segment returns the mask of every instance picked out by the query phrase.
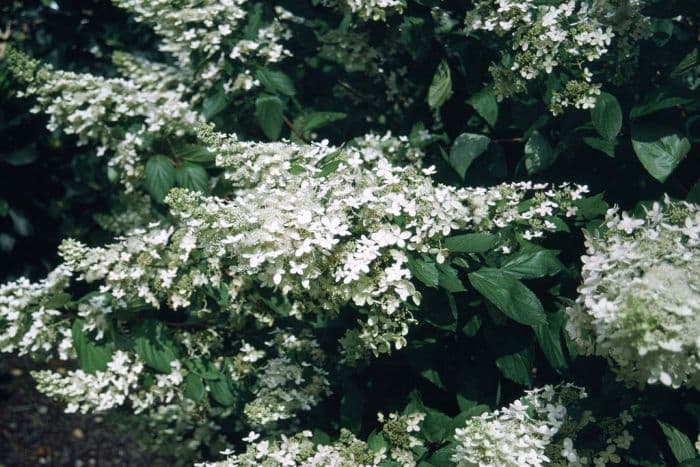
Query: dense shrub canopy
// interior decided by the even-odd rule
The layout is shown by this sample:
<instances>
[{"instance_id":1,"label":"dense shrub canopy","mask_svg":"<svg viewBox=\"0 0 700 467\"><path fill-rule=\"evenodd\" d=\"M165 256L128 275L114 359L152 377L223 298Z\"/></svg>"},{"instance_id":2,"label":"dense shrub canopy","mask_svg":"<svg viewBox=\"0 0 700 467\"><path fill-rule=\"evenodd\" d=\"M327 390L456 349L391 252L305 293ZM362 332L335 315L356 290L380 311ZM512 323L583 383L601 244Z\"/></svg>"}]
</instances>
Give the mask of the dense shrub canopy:
<instances>
[{"instance_id":1,"label":"dense shrub canopy","mask_svg":"<svg viewBox=\"0 0 700 467\"><path fill-rule=\"evenodd\" d=\"M0 9L8 20L0 49L0 131L6 144L0 151L0 253L9 257L0 288L0 350L54 363L33 374L40 391L64 403L67 412L102 413L113 423L139 433L148 448L176 455L183 465L423 466L622 465L695 465L700 406L697 401L700 369L700 185L696 147L700 117L699 7L691 0L482 0L467 2L428 0L94 0L79 6L60 1L11 2Z\"/></svg>"}]
</instances>

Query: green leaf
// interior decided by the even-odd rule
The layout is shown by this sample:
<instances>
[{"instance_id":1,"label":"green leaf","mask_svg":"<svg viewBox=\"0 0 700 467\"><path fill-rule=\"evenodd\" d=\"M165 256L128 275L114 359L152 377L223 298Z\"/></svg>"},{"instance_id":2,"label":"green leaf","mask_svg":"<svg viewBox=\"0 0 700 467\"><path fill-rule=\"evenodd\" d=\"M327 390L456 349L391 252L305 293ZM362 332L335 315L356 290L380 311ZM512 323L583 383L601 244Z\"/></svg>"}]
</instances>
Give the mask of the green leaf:
<instances>
[{"instance_id":1,"label":"green leaf","mask_svg":"<svg viewBox=\"0 0 700 467\"><path fill-rule=\"evenodd\" d=\"M664 182L690 150L691 145L688 139L680 135L671 128L657 125L646 124L632 126L632 144L635 152L641 162L650 175L661 182Z\"/></svg>"},{"instance_id":2,"label":"green leaf","mask_svg":"<svg viewBox=\"0 0 700 467\"><path fill-rule=\"evenodd\" d=\"M691 202L696 204L700 204L700 180L698 180L689 190L686 198L688 202Z\"/></svg>"},{"instance_id":3,"label":"green leaf","mask_svg":"<svg viewBox=\"0 0 700 467\"><path fill-rule=\"evenodd\" d=\"M210 120L224 110L228 106L229 102L227 93L222 89L212 95L206 97L203 102L202 107L202 112L206 120Z\"/></svg>"},{"instance_id":4,"label":"green leaf","mask_svg":"<svg viewBox=\"0 0 700 467\"><path fill-rule=\"evenodd\" d=\"M684 433L671 425L658 420L657 421L667 439L672 452L678 462L683 462L690 459L694 459L696 456L696 452L692 442Z\"/></svg>"},{"instance_id":5,"label":"green leaf","mask_svg":"<svg viewBox=\"0 0 700 467\"><path fill-rule=\"evenodd\" d=\"M204 163L214 161L216 156L212 153L204 146L192 144L188 144L176 149L175 149L173 153L176 158L198 163Z\"/></svg>"},{"instance_id":6,"label":"green leaf","mask_svg":"<svg viewBox=\"0 0 700 467\"><path fill-rule=\"evenodd\" d=\"M445 263L441 264L437 264L438 274L438 280L439 286L448 291L453 293L462 292L466 290L458 276L458 272L448 264Z\"/></svg>"},{"instance_id":7,"label":"green leaf","mask_svg":"<svg viewBox=\"0 0 700 467\"><path fill-rule=\"evenodd\" d=\"M452 418L437 410L429 408L425 409L426 416L421 425L421 432L430 443L439 443L445 440L446 436L450 434L448 430L452 425Z\"/></svg>"},{"instance_id":8,"label":"green leaf","mask_svg":"<svg viewBox=\"0 0 700 467\"><path fill-rule=\"evenodd\" d=\"M482 319L480 315L473 315L467 322L462 329L462 331L466 336L471 337L475 336L481 327Z\"/></svg>"},{"instance_id":9,"label":"green leaf","mask_svg":"<svg viewBox=\"0 0 700 467\"><path fill-rule=\"evenodd\" d=\"M593 148L604 153L610 157L615 157L615 152L616 140L607 140L603 138L595 137L584 137L583 140L587 145Z\"/></svg>"},{"instance_id":10,"label":"green leaf","mask_svg":"<svg viewBox=\"0 0 700 467\"><path fill-rule=\"evenodd\" d=\"M343 385L343 392L340 409L340 424L354 433L359 433L362 427L362 422L366 397L365 389L348 378Z\"/></svg>"},{"instance_id":11,"label":"green leaf","mask_svg":"<svg viewBox=\"0 0 700 467\"><path fill-rule=\"evenodd\" d=\"M562 327L566 318L565 311L561 310L556 313L551 313L547 315L548 324L533 327L534 332L538 343L548 361L552 367L559 370L567 368L568 364L561 343L561 335Z\"/></svg>"},{"instance_id":12,"label":"green leaf","mask_svg":"<svg viewBox=\"0 0 700 467\"><path fill-rule=\"evenodd\" d=\"M184 387L183 391L185 396L190 399L196 402L200 401L204 397L205 389L202 377L194 373L189 373L184 379Z\"/></svg>"},{"instance_id":13,"label":"green leaf","mask_svg":"<svg viewBox=\"0 0 700 467\"><path fill-rule=\"evenodd\" d=\"M294 96L296 92L293 82L286 74L280 71L275 71L262 68L257 70L256 77L267 90L273 93L277 93L288 96Z\"/></svg>"},{"instance_id":14,"label":"green leaf","mask_svg":"<svg viewBox=\"0 0 700 467\"><path fill-rule=\"evenodd\" d=\"M162 202L165 197L175 183L175 169L172 162L166 157L162 155L156 155L149 158L145 167L145 185L147 190L156 201Z\"/></svg>"},{"instance_id":15,"label":"green leaf","mask_svg":"<svg viewBox=\"0 0 700 467\"><path fill-rule=\"evenodd\" d=\"M38 157L38 153L34 144L25 146L5 154L0 155L0 160L1 160L13 166L22 166L27 165L35 161Z\"/></svg>"},{"instance_id":16,"label":"green leaf","mask_svg":"<svg viewBox=\"0 0 700 467\"><path fill-rule=\"evenodd\" d=\"M547 320L541 303L534 293L524 285L513 275L497 269L484 267L477 271L468 274L469 281L476 290L493 304L508 317L522 324L533 326L546 324Z\"/></svg>"},{"instance_id":17,"label":"green leaf","mask_svg":"<svg viewBox=\"0 0 700 467\"><path fill-rule=\"evenodd\" d=\"M33 232L33 226L24 214L16 209L10 208L8 211L15 233L21 236L26 237L30 236Z\"/></svg>"},{"instance_id":18,"label":"green leaf","mask_svg":"<svg viewBox=\"0 0 700 467\"><path fill-rule=\"evenodd\" d=\"M428 97L428 104L433 109L438 109L452 96L452 85L450 69L448 64L444 59L439 65L433 77L432 82L429 88Z\"/></svg>"},{"instance_id":19,"label":"green leaf","mask_svg":"<svg viewBox=\"0 0 700 467\"><path fill-rule=\"evenodd\" d=\"M445 239L445 246L450 252L465 253L484 253L492 249L496 244L498 240L498 236L493 234L483 233L470 233L468 234L452 236Z\"/></svg>"},{"instance_id":20,"label":"green leaf","mask_svg":"<svg viewBox=\"0 0 700 467\"><path fill-rule=\"evenodd\" d=\"M670 74L670 78L675 78L680 76L688 72L693 70L698 64L699 52L699 48L695 48L685 56L678 64Z\"/></svg>"},{"instance_id":21,"label":"green leaf","mask_svg":"<svg viewBox=\"0 0 700 467\"><path fill-rule=\"evenodd\" d=\"M498 104L496 98L488 88L485 88L471 96L467 101L488 124L493 128L498 118Z\"/></svg>"},{"instance_id":22,"label":"green leaf","mask_svg":"<svg viewBox=\"0 0 700 467\"><path fill-rule=\"evenodd\" d=\"M596 194L597 195L576 200L572 203L577 209L577 218L587 219L585 220L595 219L604 215L609 208L609 204L603 199L603 193Z\"/></svg>"},{"instance_id":23,"label":"green leaf","mask_svg":"<svg viewBox=\"0 0 700 467\"><path fill-rule=\"evenodd\" d=\"M439 373L434 369L430 368L420 372L421 376L422 376L433 384L437 387L441 389L446 390L445 386L441 379Z\"/></svg>"},{"instance_id":24,"label":"green leaf","mask_svg":"<svg viewBox=\"0 0 700 467\"><path fill-rule=\"evenodd\" d=\"M228 376L222 374L220 379L211 381L208 383L211 396L218 403L223 406L228 407L233 406L236 401Z\"/></svg>"},{"instance_id":25,"label":"green leaf","mask_svg":"<svg viewBox=\"0 0 700 467\"><path fill-rule=\"evenodd\" d=\"M646 99L645 103L632 107L630 114L630 119L634 120L647 115L663 110L692 102L693 100L685 97L668 95L666 90L661 89L654 92L651 96Z\"/></svg>"},{"instance_id":26,"label":"green leaf","mask_svg":"<svg viewBox=\"0 0 700 467\"><path fill-rule=\"evenodd\" d=\"M429 287L437 287L439 283L439 273L435 263L431 261L428 261L418 257L409 257L408 266L409 269L413 275L415 277Z\"/></svg>"},{"instance_id":27,"label":"green leaf","mask_svg":"<svg viewBox=\"0 0 700 467\"><path fill-rule=\"evenodd\" d=\"M369 449L373 452L377 452L383 449L388 449L390 446L388 442L381 432L374 430L369 434L367 441L367 445Z\"/></svg>"},{"instance_id":28,"label":"green leaf","mask_svg":"<svg viewBox=\"0 0 700 467\"><path fill-rule=\"evenodd\" d=\"M255 103L256 109L256 116L260 126L267 138L274 141L278 139L282 130L284 104L279 98L275 96L264 95L257 98Z\"/></svg>"},{"instance_id":29,"label":"green leaf","mask_svg":"<svg viewBox=\"0 0 700 467\"><path fill-rule=\"evenodd\" d=\"M534 363L534 356L531 348L525 348L512 354L501 356L496 359L496 365L505 377L519 384L527 386L531 386L533 382L532 368Z\"/></svg>"},{"instance_id":30,"label":"green leaf","mask_svg":"<svg viewBox=\"0 0 700 467\"><path fill-rule=\"evenodd\" d=\"M449 154L449 162L463 180L469 167L475 159L486 151L490 143L490 139L486 136L472 133L463 133L456 138Z\"/></svg>"},{"instance_id":31,"label":"green leaf","mask_svg":"<svg viewBox=\"0 0 700 467\"><path fill-rule=\"evenodd\" d=\"M177 349L176 345L170 336L166 327L162 322L148 319L142 322L133 332L134 344L134 349L144 363L154 369L163 373L171 373L170 363L177 358Z\"/></svg>"},{"instance_id":32,"label":"green leaf","mask_svg":"<svg viewBox=\"0 0 700 467\"><path fill-rule=\"evenodd\" d=\"M591 109L591 114L593 125L600 135L609 140L613 140L620 132L622 125L622 111L619 103L616 97L606 92L601 92L596 99L595 107Z\"/></svg>"},{"instance_id":33,"label":"green leaf","mask_svg":"<svg viewBox=\"0 0 700 467\"><path fill-rule=\"evenodd\" d=\"M299 128L306 137L309 137L311 131L325 126L329 124L346 118L348 114L340 112L314 112L301 118L299 124Z\"/></svg>"},{"instance_id":34,"label":"green leaf","mask_svg":"<svg viewBox=\"0 0 700 467\"><path fill-rule=\"evenodd\" d=\"M558 251L554 250L546 249L533 245L529 245L513 256L503 265L502 269L511 273L521 279L526 279L537 278L555 275L563 270L564 266L557 258Z\"/></svg>"},{"instance_id":35,"label":"green leaf","mask_svg":"<svg viewBox=\"0 0 700 467\"><path fill-rule=\"evenodd\" d=\"M206 170L200 165L192 163L184 163L176 169L176 182L178 186L194 191L198 191L207 194L209 181Z\"/></svg>"},{"instance_id":36,"label":"green leaf","mask_svg":"<svg viewBox=\"0 0 700 467\"><path fill-rule=\"evenodd\" d=\"M525 145L524 154L525 154L524 158L525 168L530 175L541 171L551 166L556 159L556 155L553 149L547 140L537 131L532 133Z\"/></svg>"},{"instance_id":37,"label":"green leaf","mask_svg":"<svg viewBox=\"0 0 700 467\"><path fill-rule=\"evenodd\" d=\"M94 373L98 371L106 371L107 365L111 360L114 348L114 344L111 342L97 343L90 340L83 330L84 319L76 319L73 324L72 329L72 340L74 349L77 355L80 368L87 373Z\"/></svg>"}]
</instances>

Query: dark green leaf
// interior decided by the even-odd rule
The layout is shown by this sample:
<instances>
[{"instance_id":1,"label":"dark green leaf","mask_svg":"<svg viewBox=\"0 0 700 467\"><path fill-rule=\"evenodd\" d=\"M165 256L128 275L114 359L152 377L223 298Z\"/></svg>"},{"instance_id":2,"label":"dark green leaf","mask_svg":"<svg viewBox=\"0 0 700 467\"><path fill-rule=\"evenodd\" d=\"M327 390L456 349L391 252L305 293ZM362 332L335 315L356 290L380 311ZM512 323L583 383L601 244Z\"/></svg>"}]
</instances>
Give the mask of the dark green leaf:
<instances>
[{"instance_id":1,"label":"dark green leaf","mask_svg":"<svg viewBox=\"0 0 700 467\"><path fill-rule=\"evenodd\" d=\"M200 165L193 163L184 163L176 169L176 182L178 186L194 191L198 191L204 193L208 193L208 176L206 170Z\"/></svg>"},{"instance_id":2,"label":"dark green leaf","mask_svg":"<svg viewBox=\"0 0 700 467\"><path fill-rule=\"evenodd\" d=\"M450 292L455 293L465 291L464 286L458 276L458 272L448 264L445 263L441 264L437 264L438 274L438 280L439 286Z\"/></svg>"},{"instance_id":3,"label":"dark green leaf","mask_svg":"<svg viewBox=\"0 0 700 467\"><path fill-rule=\"evenodd\" d=\"M658 420L657 421L668 441L670 447L677 461L682 462L696 457L696 452L692 442L687 435L671 425Z\"/></svg>"},{"instance_id":4,"label":"dark green leaf","mask_svg":"<svg viewBox=\"0 0 700 467\"><path fill-rule=\"evenodd\" d=\"M199 145L189 144L181 147L174 151L174 155L176 158L198 163L204 163L213 161L216 156L205 147Z\"/></svg>"},{"instance_id":5,"label":"dark green leaf","mask_svg":"<svg viewBox=\"0 0 700 467\"><path fill-rule=\"evenodd\" d=\"M450 69L448 64L444 59L439 65L433 77L432 82L429 88L428 97L428 103L431 108L434 109L440 108L452 95L452 85Z\"/></svg>"},{"instance_id":6,"label":"dark green leaf","mask_svg":"<svg viewBox=\"0 0 700 467\"><path fill-rule=\"evenodd\" d=\"M482 323L482 319L480 315L473 315L467 322L462 329L462 331L466 336L471 337L475 336L477 332L478 332L480 328Z\"/></svg>"},{"instance_id":7,"label":"dark green leaf","mask_svg":"<svg viewBox=\"0 0 700 467\"><path fill-rule=\"evenodd\" d=\"M72 336L73 346L78 358L78 362L81 369L87 373L94 373L98 371L106 371L107 365L111 360L114 348L113 343L108 341L103 343L98 343L90 340L83 330L84 319L78 319L74 321L72 328Z\"/></svg>"},{"instance_id":8,"label":"dark green leaf","mask_svg":"<svg viewBox=\"0 0 700 467\"><path fill-rule=\"evenodd\" d=\"M486 88L471 96L467 101L488 124L492 127L494 126L498 118L498 104L495 97L490 90Z\"/></svg>"},{"instance_id":9,"label":"dark green leaf","mask_svg":"<svg viewBox=\"0 0 700 467\"><path fill-rule=\"evenodd\" d=\"M522 324L533 326L546 324L546 317L541 303L534 293L519 281L515 276L493 268L483 268L468 275L469 280L474 288L508 317Z\"/></svg>"},{"instance_id":10,"label":"dark green leaf","mask_svg":"<svg viewBox=\"0 0 700 467\"><path fill-rule=\"evenodd\" d=\"M22 166L27 165L33 162L38 158L38 154L34 145L28 145L10 152L6 154L0 154L0 160L1 160L13 166Z\"/></svg>"},{"instance_id":11,"label":"dark green leaf","mask_svg":"<svg viewBox=\"0 0 700 467\"><path fill-rule=\"evenodd\" d=\"M669 76L673 78L678 77L688 72L693 70L698 64L699 52L698 48L695 48L685 56L678 64L671 73Z\"/></svg>"},{"instance_id":12,"label":"dark green leaf","mask_svg":"<svg viewBox=\"0 0 700 467\"><path fill-rule=\"evenodd\" d=\"M194 373L189 373L184 380L184 387L183 391L185 396L190 399L196 402L200 401L203 398L205 390L204 384L202 378L198 375Z\"/></svg>"},{"instance_id":13,"label":"dark green leaf","mask_svg":"<svg viewBox=\"0 0 700 467\"><path fill-rule=\"evenodd\" d=\"M693 100L685 97L669 95L665 90L658 90L648 98L645 103L633 107L630 112L630 119L634 120L646 115L654 113L658 111L663 110L692 102Z\"/></svg>"},{"instance_id":14,"label":"dark green leaf","mask_svg":"<svg viewBox=\"0 0 700 467\"><path fill-rule=\"evenodd\" d=\"M604 153L610 157L614 157L615 155L616 140L607 140L602 138L594 137L584 137L583 140L587 145L595 149Z\"/></svg>"},{"instance_id":15,"label":"dark green leaf","mask_svg":"<svg viewBox=\"0 0 700 467\"><path fill-rule=\"evenodd\" d=\"M204 116L206 120L210 120L217 115L227 107L229 103L227 93L223 90L221 90L216 93L205 98L202 105L202 111Z\"/></svg>"},{"instance_id":16,"label":"dark green leaf","mask_svg":"<svg viewBox=\"0 0 700 467\"><path fill-rule=\"evenodd\" d=\"M154 320L145 320L133 331L134 345L134 349L145 364L156 370L165 373L171 373L170 363L177 358L177 348L166 327L162 322Z\"/></svg>"},{"instance_id":17,"label":"dark green leaf","mask_svg":"<svg viewBox=\"0 0 700 467\"><path fill-rule=\"evenodd\" d=\"M160 155L156 155L149 158L145 167L145 185L147 190L156 201L162 202L165 197L175 183L175 169L172 163L167 157Z\"/></svg>"},{"instance_id":18,"label":"dark green leaf","mask_svg":"<svg viewBox=\"0 0 700 467\"><path fill-rule=\"evenodd\" d=\"M299 128L306 137L310 137L310 132L314 130L325 126L329 124L346 118L347 114L340 112L314 112L301 118L299 122Z\"/></svg>"},{"instance_id":19,"label":"dark green leaf","mask_svg":"<svg viewBox=\"0 0 700 467\"><path fill-rule=\"evenodd\" d=\"M33 228L31 224L24 214L17 210L10 208L8 212L12 222L13 228L16 234L25 237L30 236L33 232Z\"/></svg>"},{"instance_id":20,"label":"dark green leaf","mask_svg":"<svg viewBox=\"0 0 700 467\"><path fill-rule=\"evenodd\" d=\"M449 155L449 162L463 180L469 167L475 159L486 151L491 140L487 136L471 133L463 133L456 138Z\"/></svg>"},{"instance_id":21,"label":"dark green leaf","mask_svg":"<svg viewBox=\"0 0 700 467\"><path fill-rule=\"evenodd\" d=\"M567 368L568 364L562 347L561 338L562 327L565 321L566 314L561 310L556 313L552 313L547 315L548 324L534 327L533 328L538 343L548 361L552 367L559 370Z\"/></svg>"},{"instance_id":22,"label":"dark green leaf","mask_svg":"<svg viewBox=\"0 0 700 467\"><path fill-rule=\"evenodd\" d=\"M452 418L439 411L434 409L426 408L425 412L426 416L421 425L421 432L430 443L439 443L445 440L446 436L449 435L448 430L452 425Z\"/></svg>"},{"instance_id":23,"label":"dark green leaf","mask_svg":"<svg viewBox=\"0 0 700 467\"><path fill-rule=\"evenodd\" d=\"M271 140L278 140L282 129L284 104L279 98L275 96L264 95L257 98L255 103L256 109L256 116L259 124L265 135Z\"/></svg>"},{"instance_id":24,"label":"dark green leaf","mask_svg":"<svg viewBox=\"0 0 700 467\"><path fill-rule=\"evenodd\" d=\"M619 103L616 97L606 92L601 92L596 99L595 107L591 109L591 114L593 125L600 135L609 140L613 140L620 132L622 125L622 111Z\"/></svg>"},{"instance_id":25,"label":"dark green leaf","mask_svg":"<svg viewBox=\"0 0 700 467\"><path fill-rule=\"evenodd\" d=\"M296 92L293 82L285 73L262 68L257 70L256 77L267 90L273 93L277 93L288 96L294 96Z\"/></svg>"},{"instance_id":26,"label":"dark green leaf","mask_svg":"<svg viewBox=\"0 0 700 467\"><path fill-rule=\"evenodd\" d=\"M420 372L421 376L422 376L436 386L441 389L446 390L445 386L440 377L439 373L434 369L427 369Z\"/></svg>"},{"instance_id":27,"label":"dark green leaf","mask_svg":"<svg viewBox=\"0 0 700 467\"><path fill-rule=\"evenodd\" d=\"M211 381L208 383L211 395L214 400L221 405L226 407L233 406L236 401L236 399L228 379L225 375L222 375L220 379Z\"/></svg>"},{"instance_id":28,"label":"dark green leaf","mask_svg":"<svg viewBox=\"0 0 700 467\"><path fill-rule=\"evenodd\" d=\"M359 433L361 429L366 397L365 390L353 381L348 379L343 386L343 392L341 401L340 416L340 424L354 433Z\"/></svg>"},{"instance_id":29,"label":"dark green leaf","mask_svg":"<svg viewBox=\"0 0 700 467\"><path fill-rule=\"evenodd\" d=\"M527 386L531 386L533 382L533 378L532 369L534 361L534 357L531 348L525 348L512 354L501 356L496 359L496 365L505 377L519 384Z\"/></svg>"},{"instance_id":30,"label":"dark green leaf","mask_svg":"<svg viewBox=\"0 0 700 467\"><path fill-rule=\"evenodd\" d=\"M430 287L437 287L439 283L439 273L435 263L434 262L417 257L410 257L408 263L408 268L414 276L426 285Z\"/></svg>"},{"instance_id":31,"label":"dark green leaf","mask_svg":"<svg viewBox=\"0 0 700 467\"><path fill-rule=\"evenodd\" d=\"M532 245L529 245L514 255L503 265L502 269L511 273L517 277L529 279L555 275L564 269L563 265L557 258L558 251L546 249Z\"/></svg>"},{"instance_id":32,"label":"dark green leaf","mask_svg":"<svg viewBox=\"0 0 700 467\"><path fill-rule=\"evenodd\" d=\"M671 128L657 125L646 124L632 126L632 144L635 152L643 165L649 173L660 182L664 182L690 150L690 142Z\"/></svg>"},{"instance_id":33,"label":"dark green leaf","mask_svg":"<svg viewBox=\"0 0 700 467\"><path fill-rule=\"evenodd\" d=\"M450 252L467 253L484 253L492 249L496 244L498 240L498 236L493 234L485 233L470 233L468 234L458 235L446 238L445 241L445 246Z\"/></svg>"},{"instance_id":34,"label":"dark green leaf","mask_svg":"<svg viewBox=\"0 0 700 467\"><path fill-rule=\"evenodd\" d=\"M531 175L541 171L551 166L556 159L556 154L550 144L539 132L534 131L526 143L524 152L525 156L524 162L527 172Z\"/></svg>"}]
</instances>

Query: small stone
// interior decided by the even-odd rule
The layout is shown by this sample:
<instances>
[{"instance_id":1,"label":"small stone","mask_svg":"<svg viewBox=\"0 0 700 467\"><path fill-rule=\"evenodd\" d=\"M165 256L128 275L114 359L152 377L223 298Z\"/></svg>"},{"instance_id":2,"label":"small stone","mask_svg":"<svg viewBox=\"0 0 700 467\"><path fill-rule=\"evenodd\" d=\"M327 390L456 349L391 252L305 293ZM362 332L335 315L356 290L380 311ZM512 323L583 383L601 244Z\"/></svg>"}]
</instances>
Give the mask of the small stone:
<instances>
[{"instance_id":1,"label":"small stone","mask_svg":"<svg viewBox=\"0 0 700 467\"><path fill-rule=\"evenodd\" d=\"M83 431L79 428L75 428L72 432L72 436L77 439L81 440L85 438L85 435Z\"/></svg>"}]
</instances>

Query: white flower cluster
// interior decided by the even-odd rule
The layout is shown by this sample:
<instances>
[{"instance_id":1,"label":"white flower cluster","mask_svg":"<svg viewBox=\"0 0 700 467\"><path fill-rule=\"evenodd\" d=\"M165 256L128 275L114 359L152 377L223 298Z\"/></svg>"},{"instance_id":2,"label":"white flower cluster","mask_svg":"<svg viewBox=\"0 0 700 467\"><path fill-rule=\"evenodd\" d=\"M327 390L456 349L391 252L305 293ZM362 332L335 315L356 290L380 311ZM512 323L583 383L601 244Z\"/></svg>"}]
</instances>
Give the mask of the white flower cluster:
<instances>
[{"instance_id":1,"label":"white flower cluster","mask_svg":"<svg viewBox=\"0 0 700 467\"><path fill-rule=\"evenodd\" d=\"M314 442L312 432L307 430L289 437L282 435L277 439L267 439L258 441L260 435L252 431L244 440L248 444L244 453L236 454L230 450L222 451L227 458L223 462L195 464L200 467L231 467L235 466L248 467L264 466L269 467L295 466L312 467L376 467L385 462L391 462L406 467L414 467L416 463L414 453L409 449L423 445L414 435L420 431L420 423L426 415L422 413L412 413L405 415L391 414L384 425L381 433L390 446L372 450L365 442L358 439L348 430L342 428L338 440L330 444L318 444Z\"/></svg>"},{"instance_id":2,"label":"white flower cluster","mask_svg":"<svg viewBox=\"0 0 700 467\"><path fill-rule=\"evenodd\" d=\"M700 239L700 207L684 202L673 202L666 198L663 203L654 203L640 219L614 208L608 211L606 230L587 234L587 254L581 258L583 280L576 305L569 308L567 330L581 353L603 356L608 359L621 379L638 387L659 382L675 388L684 385L700 389Z\"/></svg>"},{"instance_id":3,"label":"white flower cluster","mask_svg":"<svg viewBox=\"0 0 700 467\"><path fill-rule=\"evenodd\" d=\"M248 0L189 0L175 3L168 0L114 0L115 4L133 13L137 21L152 24L155 32L162 37L160 50L174 56L182 70L196 70L202 57L206 59L204 66L190 79L195 83L209 87L224 76L225 63L230 59L244 65L249 62L261 64L278 62L291 54L281 43L290 38L290 30L279 20L296 20L292 15L279 7L275 10L276 17L267 25L259 28L253 38L243 31L246 21L261 14L260 10L249 14L247 8ZM226 90L247 89L258 84L245 66L236 78L224 86Z\"/></svg>"},{"instance_id":4,"label":"white flower cluster","mask_svg":"<svg viewBox=\"0 0 700 467\"><path fill-rule=\"evenodd\" d=\"M64 375L48 370L32 372L33 376L37 382L37 389L48 396L67 401L66 413L79 412L83 413L105 411L124 404L132 391L138 387L139 376L143 370L143 363L122 351L115 351L105 371L98 371L93 374L87 373L81 369L71 371Z\"/></svg>"},{"instance_id":5,"label":"white flower cluster","mask_svg":"<svg viewBox=\"0 0 700 467\"><path fill-rule=\"evenodd\" d=\"M491 466L515 467L524 466L543 466L551 460L545 455L545 449L564 423L567 413L567 409L560 399L558 391L553 387L547 386L543 388L527 392L525 396L502 409L480 415L467 420L466 427L455 429L455 438L458 443L452 458L460 467L475 465L482 467ZM586 397L585 391L580 390L579 398Z\"/></svg>"},{"instance_id":6,"label":"white flower cluster","mask_svg":"<svg viewBox=\"0 0 700 467\"><path fill-rule=\"evenodd\" d=\"M555 114L561 113L565 107L572 106L582 109L593 108L601 85L592 81L593 76L589 69L609 52L614 39L622 44L614 49L619 53L613 61L624 61L633 57L636 42L650 34L649 20L641 15L642 2L638 0L607 1L571 0L552 5L530 0L481 0L467 14L465 22L467 32L478 31L492 31L501 36L506 36L511 43L513 54L505 54L501 64L494 64L491 68L496 96L500 99L525 91L528 81L549 75L558 68L575 75L564 84L564 89L553 92L550 110Z\"/></svg>"},{"instance_id":7,"label":"white flower cluster","mask_svg":"<svg viewBox=\"0 0 700 467\"><path fill-rule=\"evenodd\" d=\"M358 15L363 21L386 21L387 15L400 14L406 9L406 0L313 0L313 2L328 7L335 8L341 10L349 10L353 13Z\"/></svg>"},{"instance_id":8,"label":"white flower cluster","mask_svg":"<svg viewBox=\"0 0 700 467\"><path fill-rule=\"evenodd\" d=\"M282 420L293 418L299 411L308 411L319 403L321 399L330 394L330 384L327 378L327 372L321 368L326 358L315 340L297 337L292 334L280 331L275 333L274 339L265 343L266 347L273 347L277 349L278 356L267 360L262 366L254 366L256 381L252 388L254 399L246 404L244 411L249 423L254 426L264 426ZM250 344L242 347L243 360L253 363L261 359L266 354L262 351L256 351Z\"/></svg>"},{"instance_id":9,"label":"white flower cluster","mask_svg":"<svg viewBox=\"0 0 700 467\"><path fill-rule=\"evenodd\" d=\"M60 129L67 134L77 135L79 145L95 144L98 157L110 152L109 166L121 180L128 192L132 191L143 170L142 156L150 151L148 143L150 137L158 134L181 136L192 132L192 127L201 119L192 109L181 83L173 79L171 70L154 64L141 69L134 80L125 78L105 78L86 73L76 73L52 69L49 65L40 65L14 49L9 49L7 59L10 70L27 84L26 90L17 94L34 95L38 104L31 111L47 113L50 117L47 128L52 131ZM129 60L125 54L118 54L117 62L121 63L127 73L147 62L133 58Z\"/></svg>"},{"instance_id":10,"label":"white flower cluster","mask_svg":"<svg viewBox=\"0 0 700 467\"><path fill-rule=\"evenodd\" d=\"M629 448L633 439L626 427L632 419L623 411L619 417L602 419L597 422L590 411L581 409L581 401L588 396L584 389L568 384L557 386L548 386L530 391L507 407L468 419L465 427L454 430L456 443L452 460L460 467L474 466L485 467L559 466L576 467L587 465L599 467L620 462L619 452ZM598 431L597 435L589 433L582 437L602 444L606 447L596 446L592 448L575 448L574 443L581 432L588 427Z\"/></svg>"},{"instance_id":11,"label":"white flower cluster","mask_svg":"<svg viewBox=\"0 0 700 467\"><path fill-rule=\"evenodd\" d=\"M362 18L366 20L381 21L385 21L387 14L401 14L406 6L405 0L345 0L345 2L352 12L357 14Z\"/></svg>"},{"instance_id":12,"label":"white flower cluster","mask_svg":"<svg viewBox=\"0 0 700 467\"><path fill-rule=\"evenodd\" d=\"M71 334L71 324L59 309L64 301L63 292L68 286L72 273L66 266L59 266L40 282L34 284L25 278L0 286L0 352L15 352L20 355L30 355L34 358L41 359L57 358L64 359L74 357Z\"/></svg>"},{"instance_id":13,"label":"white flower cluster","mask_svg":"<svg viewBox=\"0 0 700 467\"><path fill-rule=\"evenodd\" d=\"M174 309L190 309L194 313L203 313L201 294L209 287L220 288L223 281L227 290L225 309L232 313L252 314L266 325L272 325L273 313L263 314L253 301L259 287L273 289L291 301L289 314L297 317L306 312L338 313L343 308L353 304L365 318L357 345L352 354L387 352L404 346L409 324L413 321L407 302L418 305L421 298L409 266L420 254L441 265L450 255L443 245L444 238L456 231L492 231L514 225L529 239L557 229L550 216L574 214L571 203L587 190L583 187L565 185L556 189L529 183L504 184L493 188L457 188L433 183L430 178L433 168L420 169L417 164L400 167L391 164L390 158L417 159L400 139L392 143L384 137L363 138L358 145L340 149L323 144L303 147L287 143L248 143L205 130L202 135L225 172L223 176L238 184L233 199L210 197L180 189L173 190L166 200L177 222L174 226L132 230L128 235L105 247L89 248L72 240L62 243L61 255L80 281L103 281L99 292L108 293L125 306L141 300L157 308L166 305Z\"/></svg>"}]
</instances>

